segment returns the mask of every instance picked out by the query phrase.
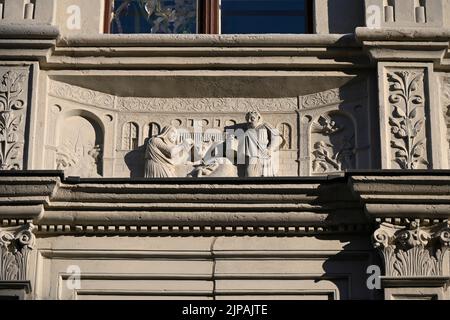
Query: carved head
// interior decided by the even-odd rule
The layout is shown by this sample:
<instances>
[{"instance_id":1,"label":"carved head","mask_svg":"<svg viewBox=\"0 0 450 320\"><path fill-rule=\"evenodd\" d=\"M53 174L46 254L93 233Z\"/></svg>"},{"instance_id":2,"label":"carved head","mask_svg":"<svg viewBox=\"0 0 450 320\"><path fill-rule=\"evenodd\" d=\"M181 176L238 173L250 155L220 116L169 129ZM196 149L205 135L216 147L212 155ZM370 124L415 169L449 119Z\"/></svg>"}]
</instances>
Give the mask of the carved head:
<instances>
[{"instance_id":1,"label":"carved head","mask_svg":"<svg viewBox=\"0 0 450 320\"><path fill-rule=\"evenodd\" d=\"M174 144L177 140L178 133L176 128L172 126L165 126L162 131L158 136L158 137L162 139L166 142L170 142L170 143Z\"/></svg>"},{"instance_id":2,"label":"carved head","mask_svg":"<svg viewBox=\"0 0 450 320\"><path fill-rule=\"evenodd\" d=\"M262 119L262 118L261 114L257 111L251 111L246 114L246 121L249 127L251 128L255 128L261 123Z\"/></svg>"},{"instance_id":3,"label":"carved head","mask_svg":"<svg viewBox=\"0 0 450 320\"><path fill-rule=\"evenodd\" d=\"M101 147L98 145L94 146L89 152L88 150L88 155L92 157L95 161L97 161L101 153Z\"/></svg>"}]
</instances>

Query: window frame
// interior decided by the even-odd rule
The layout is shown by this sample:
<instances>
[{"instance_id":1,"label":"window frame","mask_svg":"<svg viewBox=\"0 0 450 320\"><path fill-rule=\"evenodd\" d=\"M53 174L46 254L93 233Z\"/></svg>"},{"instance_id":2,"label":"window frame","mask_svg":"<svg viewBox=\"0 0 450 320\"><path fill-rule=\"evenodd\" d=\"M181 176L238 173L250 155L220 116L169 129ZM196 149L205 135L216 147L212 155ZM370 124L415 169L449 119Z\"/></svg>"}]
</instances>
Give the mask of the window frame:
<instances>
[{"instance_id":1,"label":"window frame","mask_svg":"<svg viewBox=\"0 0 450 320\"><path fill-rule=\"evenodd\" d=\"M198 0L199 7L198 10L199 19L198 17L198 30L197 34L221 34L221 14L220 10L221 0ZM111 34L112 10L112 5L114 0L105 0L104 21L104 33ZM307 31L303 34L309 34L313 33L313 24L314 18L313 13L313 0L305 0L306 8L305 7L307 21L306 26Z\"/></svg>"}]
</instances>

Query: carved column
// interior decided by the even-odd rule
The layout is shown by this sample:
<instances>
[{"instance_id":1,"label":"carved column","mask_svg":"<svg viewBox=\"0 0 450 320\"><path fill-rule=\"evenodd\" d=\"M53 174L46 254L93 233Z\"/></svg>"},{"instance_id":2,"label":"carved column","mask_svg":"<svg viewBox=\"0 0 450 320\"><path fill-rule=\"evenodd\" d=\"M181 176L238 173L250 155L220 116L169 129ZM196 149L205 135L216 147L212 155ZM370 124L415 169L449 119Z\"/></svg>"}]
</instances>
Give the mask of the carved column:
<instances>
[{"instance_id":1,"label":"carved column","mask_svg":"<svg viewBox=\"0 0 450 320\"><path fill-rule=\"evenodd\" d=\"M450 243L450 230L448 221L439 224L421 225L419 220L407 220L401 224L381 223L378 229L374 232L373 239L374 247L379 250L384 264L385 274L381 280L385 294L385 299L421 299L425 298L434 299L448 299L447 287L450 277L448 262L448 250Z\"/></svg>"},{"instance_id":2,"label":"carved column","mask_svg":"<svg viewBox=\"0 0 450 320\"><path fill-rule=\"evenodd\" d=\"M15 296L21 298L25 298L27 294L31 291L31 286L27 273L29 257L35 241L35 237L32 232L35 227L31 224L27 224L22 226L14 227L0 228L0 295Z\"/></svg>"}]
</instances>

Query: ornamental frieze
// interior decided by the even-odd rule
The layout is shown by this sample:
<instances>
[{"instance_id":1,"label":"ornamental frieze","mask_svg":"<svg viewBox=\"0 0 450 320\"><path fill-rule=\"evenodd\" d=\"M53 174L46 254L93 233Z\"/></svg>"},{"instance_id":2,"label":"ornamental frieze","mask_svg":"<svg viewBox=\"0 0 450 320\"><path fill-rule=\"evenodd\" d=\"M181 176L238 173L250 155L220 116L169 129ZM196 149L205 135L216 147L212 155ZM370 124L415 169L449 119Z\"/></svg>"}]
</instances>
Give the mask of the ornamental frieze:
<instances>
[{"instance_id":1,"label":"ornamental frieze","mask_svg":"<svg viewBox=\"0 0 450 320\"><path fill-rule=\"evenodd\" d=\"M297 108L297 98L207 98L146 98L124 97L119 97L117 103L118 109L123 111L142 112L155 112L159 111L174 112L209 112L213 113L220 112L244 112L249 109L257 109L261 112L294 112Z\"/></svg>"},{"instance_id":2,"label":"ornamental frieze","mask_svg":"<svg viewBox=\"0 0 450 320\"><path fill-rule=\"evenodd\" d=\"M340 90L336 88L337 89L333 89L304 96L300 97L300 106L306 109L310 108L314 108L328 105L341 103L343 101L340 96Z\"/></svg>"},{"instance_id":3,"label":"ornamental frieze","mask_svg":"<svg viewBox=\"0 0 450 320\"><path fill-rule=\"evenodd\" d=\"M278 98L169 98L147 97L118 97L97 91L83 88L76 86L56 81L50 81L49 95L83 104L91 105L104 108L115 109L115 100L119 111L140 112L210 112L214 113L219 112L244 112L249 109L257 109L261 112L293 112L298 109L298 97Z\"/></svg>"},{"instance_id":4,"label":"ornamental frieze","mask_svg":"<svg viewBox=\"0 0 450 320\"><path fill-rule=\"evenodd\" d=\"M84 104L113 109L114 107L114 102L115 96L107 94L101 92L83 88L76 86L60 82L54 81L50 81L49 90L49 95L53 96Z\"/></svg>"}]
</instances>

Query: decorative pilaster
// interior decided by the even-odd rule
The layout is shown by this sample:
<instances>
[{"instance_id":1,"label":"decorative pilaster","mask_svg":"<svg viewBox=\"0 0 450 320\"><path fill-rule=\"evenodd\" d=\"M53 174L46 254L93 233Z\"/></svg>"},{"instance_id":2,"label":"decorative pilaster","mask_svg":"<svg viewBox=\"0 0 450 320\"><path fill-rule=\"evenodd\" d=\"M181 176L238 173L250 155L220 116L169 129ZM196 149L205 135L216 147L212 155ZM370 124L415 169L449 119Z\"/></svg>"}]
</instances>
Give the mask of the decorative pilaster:
<instances>
[{"instance_id":1,"label":"decorative pilaster","mask_svg":"<svg viewBox=\"0 0 450 320\"><path fill-rule=\"evenodd\" d=\"M380 121L381 169L398 169L405 170L428 169L445 169L448 163L446 154L442 152L445 142L444 131L444 123L441 110L439 107L438 90L435 79L435 75L431 64L418 64L390 63L384 62L379 64L378 72L379 82Z\"/></svg>"},{"instance_id":2,"label":"decorative pilaster","mask_svg":"<svg viewBox=\"0 0 450 320\"><path fill-rule=\"evenodd\" d=\"M446 287L450 278L449 276L447 252L450 245L450 229L448 221L444 223L429 225L421 225L419 220L405 220L407 222L399 225L383 222L374 233L373 237L374 247L378 249L381 254L385 269L385 275L382 279L386 299L402 299L426 296L432 299L442 299L446 293Z\"/></svg>"},{"instance_id":3,"label":"decorative pilaster","mask_svg":"<svg viewBox=\"0 0 450 320\"><path fill-rule=\"evenodd\" d=\"M446 76L442 77L441 86L441 101L442 109L445 121L446 135L446 142L447 142L446 146L448 158L449 159L448 168L450 168L450 76L448 73Z\"/></svg>"},{"instance_id":4,"label":"decorative pilaster","mask_svg":"<svg viewBox=\"0 0 450 320\"><path fill-rule=\"evenodd\" d=\"M33 247L36 238L32 232L35 227L29 223L28 224L17 227L0 228L0 281L27 281L27 270L29 255Z\"/></svg>"},{"instance_id":5,"label":"decorative pilaster","mask_svg":"<svg viewBox=\"0 0 450 320\"><path fill-rule=\"evenodd\" d=\"M426 145L425 122L425 116L424 73L420 70L403 70L387 72L388 87L389 123L391 135L390 139L391 149L391 160L402 169L426 169L429 165Z\"/></svg>"},{"instance_id":6,"label":"decorative pilaster","mask_svg":"<svg viewBox=\"0 0 450 320\"><path fill-rule=\"evenodd\" d=\"M16 68L12 69L0 67L0 170L9 170L13 169L18 170L23 169L24 165L25 130L27 109L28 81L29 70L24 68Z\"/></svg>"}]
</instances>

